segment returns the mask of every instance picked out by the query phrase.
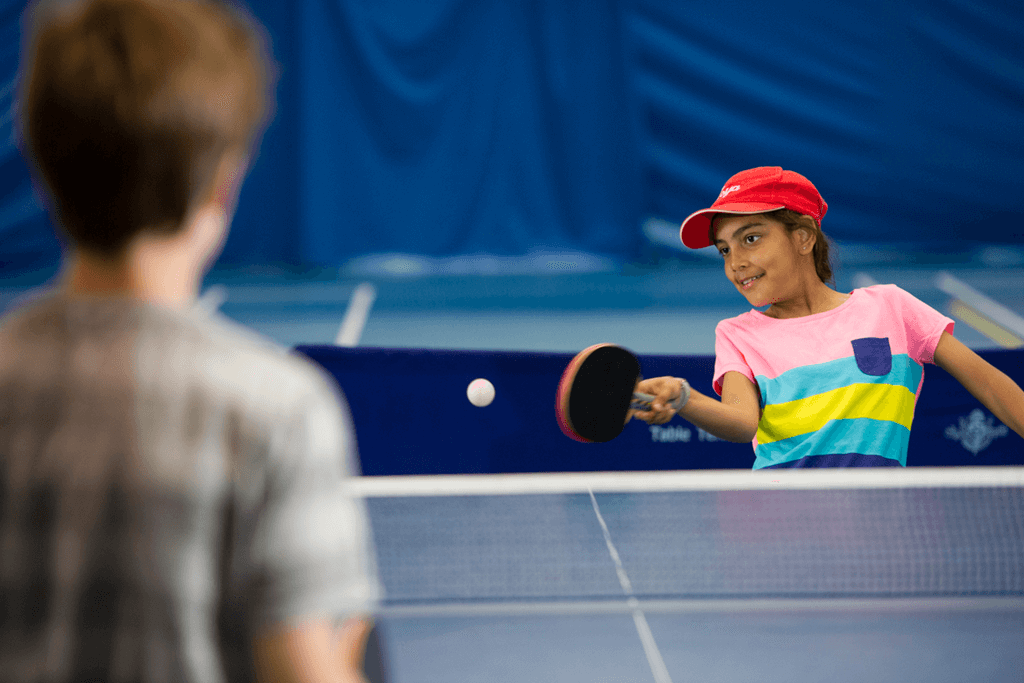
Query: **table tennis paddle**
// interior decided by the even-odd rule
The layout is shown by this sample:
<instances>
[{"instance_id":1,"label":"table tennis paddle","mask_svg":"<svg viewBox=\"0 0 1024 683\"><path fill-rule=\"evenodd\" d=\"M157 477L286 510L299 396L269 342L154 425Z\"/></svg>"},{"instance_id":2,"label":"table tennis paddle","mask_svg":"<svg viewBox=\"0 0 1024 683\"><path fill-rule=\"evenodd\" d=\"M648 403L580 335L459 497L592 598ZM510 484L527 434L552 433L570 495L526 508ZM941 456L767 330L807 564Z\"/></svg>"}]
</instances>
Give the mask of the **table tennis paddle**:
<instances>
[{"instance_id":1,"label":"table tennis paddle","mask_svg":"<svg viewBox=\"0 0 1024 683\"><path fill-rule=\"evenodd\" d=\"M556 402L556 412L561 431L571 438L586 443L611 441L623 431L630 410L648 410L655 396L634 392L641 378L640 363L633 353L622 347L611 344L598 344L585 349L575 356L565 369L558 387Z\"/></svg>"}]
</instances>

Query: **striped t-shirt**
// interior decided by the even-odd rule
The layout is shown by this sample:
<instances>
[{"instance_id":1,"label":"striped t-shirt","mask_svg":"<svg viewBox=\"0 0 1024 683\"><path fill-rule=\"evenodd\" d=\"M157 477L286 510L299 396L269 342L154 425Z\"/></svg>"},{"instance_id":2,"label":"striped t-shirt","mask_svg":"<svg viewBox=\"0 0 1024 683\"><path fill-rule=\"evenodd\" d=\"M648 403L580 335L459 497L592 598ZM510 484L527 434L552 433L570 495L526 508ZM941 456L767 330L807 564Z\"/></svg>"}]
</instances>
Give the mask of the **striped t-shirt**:
<instances>
[{"instance_id":1,"label":"striped t-shirt","mask_svg":"<svg viewBox=\"0 0 1024 683\"><path fill-rule=\"evenodd\" d=\"M716 329L715 392L722 394L722 377L729 371L738 371L757 385L763 411L753 443L755 454L754 468L781 467L905 466L910 432L915 406L924 380L923 363L931 362L942 332L953 332L954 321L894 285L877 285L852 291L847 301L827 312L791 319L775 319L755 310L720 322Z\"/></svg>"}]
</instances>

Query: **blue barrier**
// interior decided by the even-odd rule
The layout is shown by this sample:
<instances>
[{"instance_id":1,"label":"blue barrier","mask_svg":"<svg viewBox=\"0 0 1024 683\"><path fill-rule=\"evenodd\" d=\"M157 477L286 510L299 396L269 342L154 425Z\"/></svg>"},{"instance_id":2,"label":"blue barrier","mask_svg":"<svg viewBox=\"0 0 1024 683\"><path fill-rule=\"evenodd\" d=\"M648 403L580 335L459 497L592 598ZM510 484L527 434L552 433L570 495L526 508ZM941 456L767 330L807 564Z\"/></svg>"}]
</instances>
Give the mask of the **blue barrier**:
<instances>
[{"instance_id":1,"label":"blue barrier","mask_svg":"<svg viewBox=\"0 0 1024 683\"><path fill-rule=\"evenodd\" d=\"M319 364L335 378L348 400L356 427L364 475L670 470L751 468L754 460L752 446L721 441L679 418L659 428L633 420L619 437L610 443L584 444L569 439L559 430L554 411L556 386L572 354L548 353L346 348L331 346L300 346L295 349ZM1018 436L999 422L953 378L937 366L925 366L925 384L916 412L908 454L908 466L997 465L1024 464L1024 445ZM672 375L686 377L697 390L710 394L714 360L713 356L641 356L644 376ZM980 354L1020 384L1024 383L1023 354L1015 351L993 351ZM474 407L465 396L468 384L477 377L488 378L497 389L493 404L483 408Z\"/></svg>"}]
</instances>

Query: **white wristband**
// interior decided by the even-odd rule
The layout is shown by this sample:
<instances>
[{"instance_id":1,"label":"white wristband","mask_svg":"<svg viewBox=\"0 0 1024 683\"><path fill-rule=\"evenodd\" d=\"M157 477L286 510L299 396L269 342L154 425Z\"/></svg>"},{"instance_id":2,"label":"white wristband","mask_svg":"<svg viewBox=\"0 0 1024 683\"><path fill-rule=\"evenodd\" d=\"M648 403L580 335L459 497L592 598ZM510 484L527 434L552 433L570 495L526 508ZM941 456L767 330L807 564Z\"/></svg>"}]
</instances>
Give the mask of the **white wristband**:
<instances>
[{"instance_id":1,"label":"white wristband","mask_svg":"<svg viewBox=\"0 0 1024 683\"><path fill-rule=\"evenodd\" d=\"M669 405L673 410L677 412L685 406L690 396L691 390L690 386L686 380L682 378L676 378L681 384L680 395Z\"/></svg>"}]
</instances>

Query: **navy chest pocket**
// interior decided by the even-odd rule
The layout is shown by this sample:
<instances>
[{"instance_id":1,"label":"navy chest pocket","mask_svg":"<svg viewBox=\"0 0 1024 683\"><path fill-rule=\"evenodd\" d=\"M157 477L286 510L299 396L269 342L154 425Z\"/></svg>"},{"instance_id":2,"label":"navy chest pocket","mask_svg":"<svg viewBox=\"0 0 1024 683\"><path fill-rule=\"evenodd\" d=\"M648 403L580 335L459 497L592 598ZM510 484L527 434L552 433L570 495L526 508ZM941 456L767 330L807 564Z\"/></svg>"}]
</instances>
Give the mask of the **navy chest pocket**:
<instances>
[{"instance_id":1,"label":"navy chest pocket","mask_svg":"<svg viewBox=\"0 0 1024 683\"><path fill-rule=\"evenodd\" d=\"M864 338L852 340L852 344L857 365L864 374L875 376L883 376L889 374L892 368L892 356L888 338Z\"/></svg>"}]
</instances>

